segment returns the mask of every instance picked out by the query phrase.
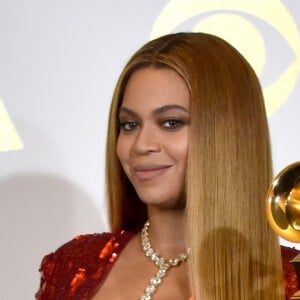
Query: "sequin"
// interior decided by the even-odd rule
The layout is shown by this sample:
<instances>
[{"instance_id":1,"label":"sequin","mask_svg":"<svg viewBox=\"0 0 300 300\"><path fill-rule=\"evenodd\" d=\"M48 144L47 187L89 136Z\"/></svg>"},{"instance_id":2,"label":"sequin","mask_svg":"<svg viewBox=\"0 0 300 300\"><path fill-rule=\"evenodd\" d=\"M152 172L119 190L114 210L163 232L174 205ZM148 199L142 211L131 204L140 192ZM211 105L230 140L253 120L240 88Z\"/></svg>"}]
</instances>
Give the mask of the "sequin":
<instances>
[{"instance_id":1,"label":"sequin","mask_svg":"<svg viewBox=\"0 0 300 300\"><path fill-rule=\"evenodd\" d=\"M86 279L86 273L85 275L86 270L83 268L79 268L77 272L71 281L70 286L71 286L69 294L71 296L73 296L77 289L83 284Z\"/></svg>"},{"instance_id":2,"label":"sequin","mask_svg":"<svg viewBox=\"0 0 300 300\"><path fill-rule=\"evenodd\" d=\"M58 249L57 251L48 255L44 258L40 269L41 273L41 281L39 290L36 294L36 299L41 300L47 300L51 299L60 300L70 299L75 300L86 300L90 299L98 287L103 283L103 279L106 277L117 258L128 242L135 234L123 231L116 234L107 233L84 235L78 236ZM281 247L286 291L286 296L291 297L298 288L298 282L294 267L289 261L298 254L298 250L285 247Z\"/></svg>"},{"instance_id":3,"label":"sequin","mask_svg":"<svg viewBox=\"0 0 300 300\"><path fill-rule=\"evenodd\" d=\"M101 259L105 259L103 258L110 256L113 250L113 241L111 240L109 240L105 245L101 251L99 255L100 260Z\"/></svg>"},{"instance_id":4,"label":"sequin","mask_svg":"<svg viewBox=\"0 0 300 300\"><path fill-rule=\"evenodd\" d=\"M57 251L48 255L43 259L40 271L42 275L41 278L40 288L36 295L36 299L41 300L47 300L51 299L60 300L70 299L77 300L84 300L91 299L95 291L100 285L120 253L135 233L123 231L122 233L113 234L109 233L85 235L78 236L58 249Z\"/></svg>"},{"instance_id":5,"label":"sequin","mask_svg":"<svg viewBox=\"0 0 300 300\"><path fill-rule=\"evenodd\" d=\"M116 260L117 256L117 253L112 253L111 258L109 260L110 263L112 263Z\"/></svg>"},{"instance_id":6,"label":"sequin","mask_svg":"<svg viewBox=\"0 0 300 300\"><path fill-rule=\"evenodd\" d=\"M299 279L297 279L297 276L294 267L290 262L299 252L299 250L282 246L281 249L282 258L283 266L283 270L285 282L285 288L286 294L288 298L290 297L300 288L299 283Z\"/></svg>"}]
</instances>

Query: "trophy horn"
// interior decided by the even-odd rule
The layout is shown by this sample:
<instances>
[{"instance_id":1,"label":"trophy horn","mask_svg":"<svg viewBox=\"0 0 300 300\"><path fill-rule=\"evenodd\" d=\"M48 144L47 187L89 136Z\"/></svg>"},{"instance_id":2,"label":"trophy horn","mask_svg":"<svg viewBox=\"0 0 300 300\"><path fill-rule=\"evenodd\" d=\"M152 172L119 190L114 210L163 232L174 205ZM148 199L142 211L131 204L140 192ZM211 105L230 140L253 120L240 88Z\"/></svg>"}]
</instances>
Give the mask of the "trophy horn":
<instances>
[{"instance_id":1,"label":"trophy horn","mask_svg":"<svg viewBox=\"0 0 300 300\"><path fill-rule=\"evenodd\" d=\"M268 191L266 201L266 208L267 218L273 230L281 237L286 240L299 243L300 241L300 161L292 164L283 169L274 179Z\"/></svg>"}]
</instances>

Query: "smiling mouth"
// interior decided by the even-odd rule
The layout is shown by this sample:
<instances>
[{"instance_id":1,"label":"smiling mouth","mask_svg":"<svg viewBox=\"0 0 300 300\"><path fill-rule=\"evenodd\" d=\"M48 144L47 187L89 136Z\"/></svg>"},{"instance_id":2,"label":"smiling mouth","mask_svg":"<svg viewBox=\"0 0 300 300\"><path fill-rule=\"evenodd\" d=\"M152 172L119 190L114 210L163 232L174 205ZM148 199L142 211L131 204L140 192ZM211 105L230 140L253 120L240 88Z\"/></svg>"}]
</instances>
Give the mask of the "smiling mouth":
<instances>
[{"instance_id":1,"label":"smiling mouth","mask_svg":"<svg viewBox=\"0 0 300 300\"><path fill-rule=\"evenodd\" d=\"M171 166L168 165L166 166L149 167L145 168L135 168L134 171L135 175L137 178L137 179L142 181L151 180L156 178L164 174Z\"/></svg>"}]
</instances>

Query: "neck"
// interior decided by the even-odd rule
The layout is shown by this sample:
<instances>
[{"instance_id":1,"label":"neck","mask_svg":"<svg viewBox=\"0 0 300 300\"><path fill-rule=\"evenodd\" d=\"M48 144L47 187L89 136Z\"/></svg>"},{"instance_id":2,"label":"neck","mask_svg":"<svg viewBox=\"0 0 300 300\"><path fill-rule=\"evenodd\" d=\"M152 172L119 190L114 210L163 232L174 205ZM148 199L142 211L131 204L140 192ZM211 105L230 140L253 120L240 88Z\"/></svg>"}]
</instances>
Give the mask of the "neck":
<instances>
[{"instance_id":1,"label":"neck","mask_svg":"<svg viewBox=\"0 0 300 300\"><path fill-rule=\"evenodd\" d=\"M185 219L184 210L161 210L154 207L148 206L148 216L150 224L150 229L149 231L151 243L154 249L163 256L168 257L172 257L178 255L179 252L183 252L187 249L185 238Z\"/></svg>"}]
</instances>

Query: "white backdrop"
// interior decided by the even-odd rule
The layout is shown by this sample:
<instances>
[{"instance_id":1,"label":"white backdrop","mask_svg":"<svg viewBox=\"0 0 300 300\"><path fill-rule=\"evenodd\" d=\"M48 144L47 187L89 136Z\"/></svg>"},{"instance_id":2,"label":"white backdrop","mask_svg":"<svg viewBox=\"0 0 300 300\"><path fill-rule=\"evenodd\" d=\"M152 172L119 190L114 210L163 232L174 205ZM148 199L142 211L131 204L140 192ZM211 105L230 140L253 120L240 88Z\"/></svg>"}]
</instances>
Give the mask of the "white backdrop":
<instances>
[{"instance_id":1,"label":"white backdrop","mask_svg":"<svg viewBox=\"0 0 300 300\"><path fill-rule=\"evenodd\" d=\"M246 0L155 0L151 1L51 0L0 0L0 105L0 229L1 233L0 258L0 299L32 299L39 282L38 267L43 256L77 234L89 232L100 232L108 229L105 210L104 179L104 150L108 109L114 85L123 66L133 52L153 36L173 31L194 30L219 30L235 39L259 73L268 101L269 112L278 108L269 118L272 141L275 173L291 162L300 160L300 141L299 137L300 95L299 67L300 53L300 2L293 0L250 1ZM24 147L14 145L18 150L8 151L14 135L19 137Z\"/></svg>"}]
</instances>

